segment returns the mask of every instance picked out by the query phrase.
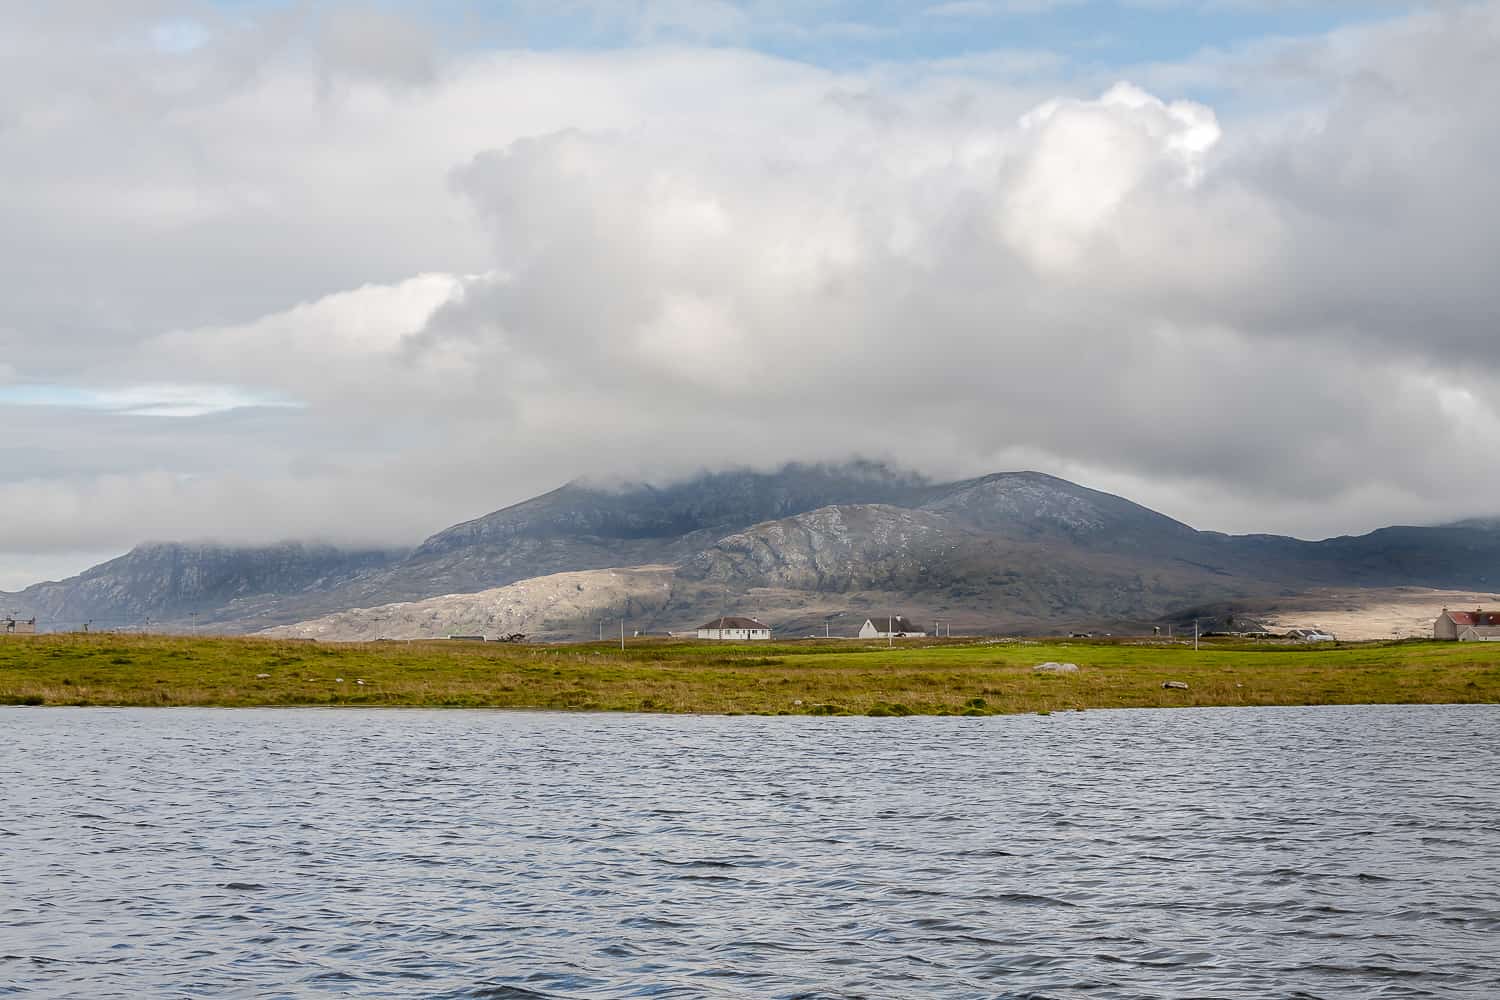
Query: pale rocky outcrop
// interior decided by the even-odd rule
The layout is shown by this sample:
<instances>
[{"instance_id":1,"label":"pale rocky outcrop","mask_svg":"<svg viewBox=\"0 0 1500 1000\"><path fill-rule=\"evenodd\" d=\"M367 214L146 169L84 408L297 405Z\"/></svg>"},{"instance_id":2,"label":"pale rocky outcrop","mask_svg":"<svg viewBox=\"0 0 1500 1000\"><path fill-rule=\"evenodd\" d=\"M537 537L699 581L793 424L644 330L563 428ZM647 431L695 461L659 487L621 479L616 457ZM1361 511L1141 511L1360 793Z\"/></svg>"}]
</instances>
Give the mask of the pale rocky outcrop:
<instances>
[{"instance_id":1,"label":"pale rocky outcrop","mask_svg":"<svg viewBox=\"0 0 1500 1000\"><path fill-rule=\"evenodd\" d=\"M437 638L452 634L481 635L492 638L518 632L539 638L578 634L580 622L607 617L612 635L623 613L627 630L631 630L630 617L656 614L672 600L674 571L665 565L551 574L472 594L452 594L423 600L347 610L299 623L264 630L261 635L334 641Z\"/></svg>"}]
</instances>

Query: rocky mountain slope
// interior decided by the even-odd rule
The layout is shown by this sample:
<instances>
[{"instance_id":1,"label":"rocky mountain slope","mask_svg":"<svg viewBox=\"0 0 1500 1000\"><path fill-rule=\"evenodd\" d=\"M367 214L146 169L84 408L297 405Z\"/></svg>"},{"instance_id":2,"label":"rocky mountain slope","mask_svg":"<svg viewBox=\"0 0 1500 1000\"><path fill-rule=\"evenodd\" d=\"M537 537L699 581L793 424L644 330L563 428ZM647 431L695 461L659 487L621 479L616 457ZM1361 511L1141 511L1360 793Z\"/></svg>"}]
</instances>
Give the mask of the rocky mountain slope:
<instances>
[{"instance_id":1,"label":"rocky mountain slope","mask_svg":"<svg viewBox=\"0 0 1500 1000\"><path fill-rule=\"evenodd\" d=\"M37 617L43 626L57 629L78 628L88 621L97 628L203 623L253 617L260 606L327 592L398 563L405 553L400 550L347 550L330 546L293 543L261 547L169 543L143 545L65 581L40 583L14 594L0 594L0 610Z\"/></svg>"},{"instance_id":2,"label":"rocky mountain slope","mask_svg":"<svg viewBox=\"0 0 1500 1000\"><path fill-rule=\"evenodd\" d=\"M301 623L268 628L264 635L335 641L360 641L458 635L502 636L520 632L536 638L576 634L590 622L598 626L601 615L608 611L609 637L615 637L622 617L633 632L644 624L655 625L662 611L672 604L675 571L669 566L647 566L621 569L590 570L547 575L471 594L446 595L413 602L400 602L369 609L349 609Z\"/></svg>"},{"instance_id":3,"label":"rocky mountain slope","mask_svg":"<svg viewBox=\"0 0 1500 1000\"><path fill-rule=\"evenodd\" d=\"M541 496L452 527L431 536L378 583L383 592L410 595L474 591L544 574L591 568L673 562L724 535L753 524L840 503L921 503L933 490L924 480L870 463L853 463L843 466L789 466L774 475L741 470L708 474L662 487L637 483L611 489L574 482Z\"/></svg>"},{"instance_id":4,"label":"rocky mountain slope","mask_svg":"<svg viewBox=\"0 0 1500 1000\"><path fill-rule=\"evenodd\" d=\"M374 615L443 633L467 631L466 623L559 636L590 634L598 617L618 617L624 602L641 599L621 581L651 579L656 597L631 617L650 629L687 627L726 610L756 614L796 630L884 608L963 622L970 628L1046 630L1159 621L1195 607L1337 586L1488 587L1500 555L1500 525L1484 520L1437 527L1391 527L1367 535L1310 542L1269 535L1233 536L1199 531L1128 500L1034 472L1003 473L952 483L935 483L864 462L841 466L789 466L777 472L725 471L664 486L573 484L437 533L413 550L349 552L313 546L233 549L215 546L145 546L69 580L0 596L0 606L37 614L43 627L76 627L76 621L184 624L189 615L217 630L244 631L318 619L344 637L379 633ZM561 574L649 566L649 573L617 574L613 590L592 578L564 579ZM392 606L445 599L397 613Z\"/></svg>"}]
</instances>

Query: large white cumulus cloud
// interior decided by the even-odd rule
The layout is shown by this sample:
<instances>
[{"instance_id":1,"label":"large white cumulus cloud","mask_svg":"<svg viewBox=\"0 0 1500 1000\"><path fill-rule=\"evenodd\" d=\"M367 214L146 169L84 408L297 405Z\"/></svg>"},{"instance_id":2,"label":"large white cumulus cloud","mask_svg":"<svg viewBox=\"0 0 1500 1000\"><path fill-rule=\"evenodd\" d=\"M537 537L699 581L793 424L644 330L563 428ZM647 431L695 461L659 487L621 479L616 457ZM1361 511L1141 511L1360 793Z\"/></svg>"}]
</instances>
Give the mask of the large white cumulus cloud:
<instances>
[{"instance_id":1,"label":"large white cumulus cloud","mask_svg":"<svg viewBox=\"0 0 1500 1000\"><path fill-rule=\"evenodd\" d=\"M160 535L404 541L576 476L670 475L712 465L869 455L951 476L1029 464L1123 491L1206 527L1321 532L1500 510L1500 474L1469 458L1499 427L1493 260L1500 259L1500 119L1486 96L1500 88L1500 8L1488 3L1136 74L1044 88L967 77L950 66L844 74L733 50L441 54L428 37L383 18L368 39L346 18L306 31L271 20L218 24L188 47L92 38L86 28L32 23L31 47L75 54L106 46L118 82L39 79L10 64L0 116L0 226L13 234L0 283L0 411L10 431L0 454L0 552L98 549ZM170 383L298 404L181 418L78 411L36 385L112 390Z\"/></svg>"},{"instance_id":2,"label":"large white cumulus cloud","mask_svg":"<svg viewBox=\"0 0 1500 1000\"><path fill-rule=\"evenodd\" d=\"M1186 101L1166 103L1131 84L1117 84L1097 100L1050 100L1022 117L1019 124L1024 152L1007 181L1000 225L1011 243L1042 271L1066 270L1110 224L1118 207L1142 186L1153 185L1168 191L1193 187L1202 178L1204 158L1222 134L1211 109Z\"/></svg>"}]
</instances>

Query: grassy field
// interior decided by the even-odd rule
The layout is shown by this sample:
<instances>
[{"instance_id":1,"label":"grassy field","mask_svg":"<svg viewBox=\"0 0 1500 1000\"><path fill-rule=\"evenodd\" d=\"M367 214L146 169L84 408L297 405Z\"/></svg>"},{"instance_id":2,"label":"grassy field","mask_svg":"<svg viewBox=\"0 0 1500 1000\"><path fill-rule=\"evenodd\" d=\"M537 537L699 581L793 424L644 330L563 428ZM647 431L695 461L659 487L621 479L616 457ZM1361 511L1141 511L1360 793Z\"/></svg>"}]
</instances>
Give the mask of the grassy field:
<instances>
[{"instance_id":1,"label":"grassy field","mask_svg":"<svg viewBox=\"0 0 1500 1000\"><path fill-rule=\"evenodd\" d=\"M1121 641L1028 641L924 640L889 648L878 642L843 640L751 645L639 640L627 644L507 645L439 641L334 645L260 639L68 634L0 637L0 704L179 706L384 706L473 707L662 712L798 714L987 714L1129 707L1386 703L1491 703L1500 701L1500 649L1481 643L1402 642L1329 645L1207 644L1197 653L1188 646ZM1031 669L1045 660L1077 663L1078 672L1051 676ZM1167 680L1186 682L1187 690L1162 688Z\"/></svg>"}]
</instances>

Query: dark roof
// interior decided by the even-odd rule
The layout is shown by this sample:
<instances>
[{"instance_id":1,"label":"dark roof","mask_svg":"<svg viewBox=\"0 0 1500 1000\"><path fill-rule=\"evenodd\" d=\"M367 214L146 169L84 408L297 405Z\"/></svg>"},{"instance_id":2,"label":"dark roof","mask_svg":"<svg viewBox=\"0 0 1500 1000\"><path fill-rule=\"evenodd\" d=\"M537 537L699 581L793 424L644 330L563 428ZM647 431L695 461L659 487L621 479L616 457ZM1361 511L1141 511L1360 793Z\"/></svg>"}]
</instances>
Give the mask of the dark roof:
<instances>
[{"instance_id":1,"label":"dark roof","mask_svg":"<svg viewBox=\"0 0 1500 1000\"><path fill-rule=\"evenodd\" d=\"M726 616L711 621L697 627L700 629L769 629L769 626L753 618L730 616Z\"/></svg>"},{"instance_id":2,"label":"dark roof","mask_svg":"<svg viewBox=\"0 0 1500 1000\"><path fill-rule=\"evenodd\" d=\"M872 616L867 619L878 631L901 632L919 632L924 630L901 615L887 616Z\"/></svg>"}]
</instances>

